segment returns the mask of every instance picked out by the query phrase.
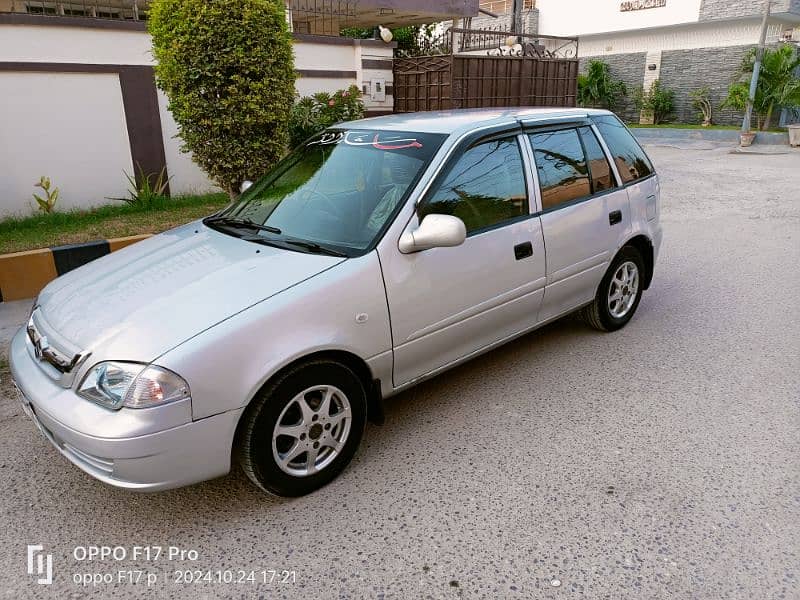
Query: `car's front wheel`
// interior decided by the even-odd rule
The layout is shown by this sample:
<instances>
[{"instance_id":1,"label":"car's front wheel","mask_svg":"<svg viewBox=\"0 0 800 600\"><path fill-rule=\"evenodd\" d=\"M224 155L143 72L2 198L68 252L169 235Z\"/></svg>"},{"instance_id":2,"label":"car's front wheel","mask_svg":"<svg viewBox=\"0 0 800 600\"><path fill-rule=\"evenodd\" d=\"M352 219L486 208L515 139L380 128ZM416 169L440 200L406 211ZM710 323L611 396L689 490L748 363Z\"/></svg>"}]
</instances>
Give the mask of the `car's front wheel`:
<instances>
[{"instance_id":1,"label":"car's front wheel","mask_svg":"<svg viewBox=\"0 0 800 600\"><path fill-rule=\"evenodd\" d=\"M590 325L602 331L613 331L619 329L627 324L633 316L639 304L643 290L644 262L639 251L631 246L624 246L615 257L600 284L593 302L582 310L583 317Z\"/></svg>"},{"instance_id":2,"label":"car's front wheel","mask_svg":"<svg viewBox=\"0 0 800 600\"><path fill-rule=\"evenodd\" d=\"M346 366L330 360L317 360L294 368L279 377L259 393L248 408L238 435L237 446L240 464L249 478L263 490L282 496L300 496L315 490L331 481L343 470L353 457L362 436L366 420L366 393L360 379Z\"/></svg>"}]
</instances>

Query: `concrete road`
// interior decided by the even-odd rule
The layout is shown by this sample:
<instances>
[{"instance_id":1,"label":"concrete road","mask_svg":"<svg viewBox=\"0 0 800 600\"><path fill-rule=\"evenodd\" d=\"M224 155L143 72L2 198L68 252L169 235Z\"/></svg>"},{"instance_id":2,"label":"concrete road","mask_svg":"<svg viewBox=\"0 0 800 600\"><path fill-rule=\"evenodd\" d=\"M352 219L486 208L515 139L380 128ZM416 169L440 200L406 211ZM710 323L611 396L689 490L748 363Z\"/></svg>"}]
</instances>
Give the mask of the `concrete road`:
<instances>
[{"instance_id":1,"label":"concrete road","mask_svg":"<svg viewBox=\"0 0 800 600\"><path fill-rule=\"evenodd\" d=\"M369 428L357 457L342 477L318 493L296 500L273 499L256 492L239 473L184 490L139 496L104 486L71 467L51 449L17 408L6 384L0 401L0 597L153 597L422 598L710 598L800 598L800 312L800 152L772 156L732 155L720 149L649 148L662 177L665 243L653 284L628 328L613 334L598 334L569 317L399 396L389 403L387 425ZM26 544L42 544L53 557L53 585L38 587L26 573ZM197 561L150 561L130 558L134 546L173 546L198 552ZM242 583L176 583L175 571L247 570ZM72 577L87 574L119 578L118 571L144 570L138 584L76 585ZM123 546L126 560L79 561L84 546ZM248 583L249 571L292 570L265 584ZM145 574L159 577L148 593Z\"/></svg>"}]
</instances>

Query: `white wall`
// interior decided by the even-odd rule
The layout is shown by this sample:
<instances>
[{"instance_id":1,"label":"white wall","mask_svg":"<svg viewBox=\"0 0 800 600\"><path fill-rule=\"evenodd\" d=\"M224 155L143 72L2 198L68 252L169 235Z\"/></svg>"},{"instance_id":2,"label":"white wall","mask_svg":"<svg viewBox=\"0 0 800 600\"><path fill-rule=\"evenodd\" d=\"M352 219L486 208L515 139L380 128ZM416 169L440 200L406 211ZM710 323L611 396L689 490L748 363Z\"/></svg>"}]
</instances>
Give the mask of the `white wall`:
<instances>
[{"instance_id":1,"label":"white wall","mask_svg":"<svg viewBox=\"0 0 800 600\"><path fill-rule=\"evenodd\" d=\"M218 189L205 173L192 159L191 154L182 152L180 148L181 141L177 138L178 128L168 109L168 98L158 89L158 99L167 170L170 177L170 191L172 195L197 194Z\"/></svg>"},{"instance_id":2,"label":"white wall","mask_svg":"<svg viewBox=\"0 0 800 600\"><path fill-rule=\"evenodd\" d=\"M19 62L50 62L104 64L145 65L153 65L150 37L146 32L76 27L33 26L25 25L2 25L0 29L0 61Z\"/></svg>"},{"instance_id":3,"label":"white wall","mask_svg":"<svg viewBox=\"0 0 800 600\"><path fill-rule=\"evenodd\" d=\"M295 69L351 70L355 70L355 45L334 45L315 43L295 42L293 46L295 55Z\"/></svg>"},{"instance_id":4,"label":"white wall","mask_svg":"<svg viewBox=\"0 0 800 600\"><path fill-rule=\"evenodd\" d=\"M133 172L119 82L117 74L65 74L1 72L0 77L0 96L3 108L0 112L0 215L30 213L36 202L31 198L34 192L42 196L42 190L33 187L42 175L49 176L61 193L57 206L62 209L109 203L106 197L123 197L126 190L125 172Z\"/></svg>"},{"instance_id":5,"label":"white wall","mask_svg":"<svg viewBox=\"0 0 800 600\"><path fill-rule=\"evenodd\" d=\"M325 77L303 76L298 78L296 86L297 92L303 97L320 91L331 92L354 85L361 89L365 82L368 88L371 81L378 79L383 80L386 85L393 85L393 74L391 69L362 69L362 60L392 60L393 48L388 45L378 45L354 43L350 44L330 44L303 41L294 43L295 59L295 67L299 70L330 70L355 72L355 77ZM368 94L362 98L367 111L391 111L393 107L393 98L388 94L382 102L373 98Z\"/></svg>"},{"instance_id":6,"label":"white wall","mask_svg":"<svg viewBox=\"0 0 800 600\"><path fill-rule=\"evenodd\" d=\"M33 185L41 175L48 175L61 190L60 208L85 207L109 202L105 197L124 196L127 184L123 171L133 172L119 79L116 74L74 73L0 72L0 216L31 213ZM153 65L150 36L145 32L65 26L16 25L0 25L0 62L59 63L125 65ZM297 70L356 71L356 78L304 77L298 79L297 90L302 96L322 91L332 92L363 81L361 59L391 59L392 49L389 45L327 44L303 41L294 43ZM181 152L175 123L167 108L167 99L158 91L159 113L171 190L174 194L201 193L215 189L213 184L187 153ZM387 95L384 101L378 102L367 96L364 100L367 110L392 110L392 97ZM381 78L391 85L392 70L368 71L366 80Z\"/></svg>"},{"instance_id":7,"label":"white wall","mask_svg":"<svg viewBox=\"0 0 800 600\"><path fill-rule=\"evenodd\" d=\"M600 55L651 51L656 50L674 50L713 47L723 47L756 44L759 38L760 22L756 19L711 24L699 23L689 25L639 31L612 33L603 35L588 35L580 37L579 48L579 56L596 56ZM768 30L768 41L776 41L784 26L773 23Z\"/></svg>"},{"instance_id":8,"label":"white wall","mask_svg":"<svg viewBox=\"0 0 800 600\"><path fill-rule=\"evenodd\" d=\"M537 0L536 5L539 10L539 33L545 35L577 36L592 33L609 32L654 27L698 21L701 0L666 0L666 6L662 7L624 12L620 10L621 0Z\"/></svg>"}]
</instances>

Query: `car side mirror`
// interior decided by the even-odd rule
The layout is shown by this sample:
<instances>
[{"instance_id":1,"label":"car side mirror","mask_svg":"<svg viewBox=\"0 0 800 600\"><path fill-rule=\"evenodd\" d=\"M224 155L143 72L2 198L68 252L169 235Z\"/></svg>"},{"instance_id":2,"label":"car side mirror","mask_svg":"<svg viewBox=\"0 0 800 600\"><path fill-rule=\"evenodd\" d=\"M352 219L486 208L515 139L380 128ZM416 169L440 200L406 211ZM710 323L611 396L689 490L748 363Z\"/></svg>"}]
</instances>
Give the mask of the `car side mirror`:
<instances>
[{"instance_id":1,"label":"car side mirror","mask_svg":"<svg viewBox=\"0 0 800 600\"><path fill-rule=\"evenodd\" d=\"M401 253L407 254L437 247L450 247L462 245L466 238L466 228L464 222L455 216L438 214L430 214L424 217L418 228L412 231L408 230L404 232L399 241L399 249Z\"/></svg>"}]
</instances>

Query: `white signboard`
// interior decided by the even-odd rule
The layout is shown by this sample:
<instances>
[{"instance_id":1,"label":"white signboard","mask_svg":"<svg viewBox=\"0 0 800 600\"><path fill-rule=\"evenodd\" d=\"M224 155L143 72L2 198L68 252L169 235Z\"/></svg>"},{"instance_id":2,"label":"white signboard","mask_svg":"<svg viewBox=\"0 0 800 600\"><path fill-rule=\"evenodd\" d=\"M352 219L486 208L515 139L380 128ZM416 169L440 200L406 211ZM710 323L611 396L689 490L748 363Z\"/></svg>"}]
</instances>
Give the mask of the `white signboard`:
<instances>
[{"instance_id":1,"label":"white signboard","mask_svg":"<svg viewBox=\"0 0 800 600\"><path fill-rule=\"evenodd\" d=\"M620 11L625 12L648 9L666 7L666 0L626 0L620 3Z\"/></svg>"}]
</instances>

